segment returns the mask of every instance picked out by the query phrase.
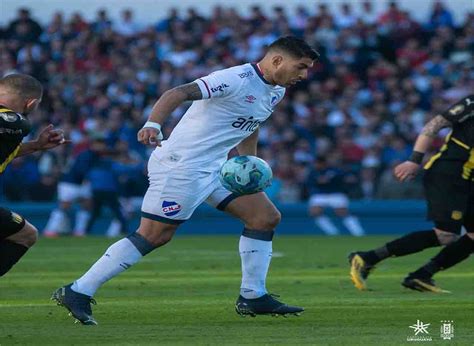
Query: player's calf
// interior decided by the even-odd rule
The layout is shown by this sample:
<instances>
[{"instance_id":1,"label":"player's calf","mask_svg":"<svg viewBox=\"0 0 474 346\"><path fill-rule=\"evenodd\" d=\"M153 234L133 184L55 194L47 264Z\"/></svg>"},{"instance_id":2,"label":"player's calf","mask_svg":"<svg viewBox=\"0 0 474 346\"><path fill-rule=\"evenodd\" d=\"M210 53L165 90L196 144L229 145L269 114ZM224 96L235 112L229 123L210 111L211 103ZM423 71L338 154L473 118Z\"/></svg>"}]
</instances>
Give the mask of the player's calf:
<instances>
[{"instance_id":1,"label":"player's calf","mask_svg":"<svg viewBox=\"0 0 474 346\"><path fill-rule=\"evenodd\" d=\"M0 277L6 274L19 260L37 240L38 236L38 230L32 225L16 214L11 214L15 216L22 219L18 219L21 230L6 238L7 239L0 240Z\"/></svg>"}]
</instances>

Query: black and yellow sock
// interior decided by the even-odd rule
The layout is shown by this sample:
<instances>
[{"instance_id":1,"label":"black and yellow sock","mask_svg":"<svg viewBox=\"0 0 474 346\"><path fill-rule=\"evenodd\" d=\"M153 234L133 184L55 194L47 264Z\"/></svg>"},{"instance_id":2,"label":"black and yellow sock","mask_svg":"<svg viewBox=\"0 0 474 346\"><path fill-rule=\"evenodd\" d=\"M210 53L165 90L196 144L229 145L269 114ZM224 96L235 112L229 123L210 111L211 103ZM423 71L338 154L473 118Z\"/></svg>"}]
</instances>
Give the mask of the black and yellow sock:
<instances>
[{"instance_id":1,"label":"black and yellow sock","mask_svg":"<svg viewBox=\"0 0 474 346\"><path fill-rule=\"evenodd\" d=\"M0 277L7 273L18 261L28 250L28 247L12 242L8 240L2 240L0 243Z\"/></svg>"}]
</instances>

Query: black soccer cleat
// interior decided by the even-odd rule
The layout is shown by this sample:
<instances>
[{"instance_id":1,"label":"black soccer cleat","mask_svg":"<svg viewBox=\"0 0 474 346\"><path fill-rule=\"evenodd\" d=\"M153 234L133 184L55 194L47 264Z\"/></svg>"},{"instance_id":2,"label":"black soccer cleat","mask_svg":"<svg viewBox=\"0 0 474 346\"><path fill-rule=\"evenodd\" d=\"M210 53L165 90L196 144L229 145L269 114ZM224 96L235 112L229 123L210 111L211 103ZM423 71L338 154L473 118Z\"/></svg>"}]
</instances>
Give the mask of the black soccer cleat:
<instances>
[{"instance_id":1,"label":"black soccer cleat","mask_svg":"<svg viewBox=\"0 0 474 346\"><path fill-rule=\"evenodd\" d=\"M367 263L363 256L363 252L353 252L349 254L348 259L351 266L350 272L350 276L353 283L356 288L360 290L367 290L367 285L366 281L370 273L370 272L376 267Z\"/></svg>"},{"instance_id":2,"label":"black soccer cleat","mask_svg":"<svg viewBox=\"0 0 474 346\"><path fill-rule=\"evenodd\" d=\"M401 284L406 288L422 292L445 293L451 293L451 292L440 288L436 286L435 282L432 278L428 277L415 276L411 274L405 278Z\"/></svg>"},{"instance_id":3,"label":"black soccer cleat","mask_svg":"<svg viewBox=\"0 0 474 346\"><path fill-rule=\"evenodd\" d=\"M283 303L275 299L278 295L269 294L265 294L264 296L254 299L246 299L240 295L236 302L235 307L236 312L243 317L248 315L254 317L257 315L268 315L277 316L281 315L285 317L288 315L292 315L299 316L304 310L303 308L294 306L290 306Z\"/></svg>"},{"instance_id":4,"label":"black soccer cleat","mask_svg":"<svg viewBox=\"0 0 474 346\"><path fill-rule=\"evenodd\" d=\"M91 303L96 305L96 301L87 295L76 292L71 289L72 284L71 284L58 288L52 295L51 300L56 301L58 306L62 306L66 308L75 319L84 325L98 325L97 321L92 317Z\"/></svg>"}]
</instances>

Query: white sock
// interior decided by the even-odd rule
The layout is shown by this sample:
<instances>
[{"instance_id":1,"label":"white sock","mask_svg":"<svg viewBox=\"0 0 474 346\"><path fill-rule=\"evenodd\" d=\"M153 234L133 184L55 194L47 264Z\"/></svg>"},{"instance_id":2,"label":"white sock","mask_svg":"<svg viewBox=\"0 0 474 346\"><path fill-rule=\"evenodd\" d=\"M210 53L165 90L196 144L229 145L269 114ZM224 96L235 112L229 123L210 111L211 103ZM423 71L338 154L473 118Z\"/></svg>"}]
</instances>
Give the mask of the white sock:
<instances>
[{"instance_id":1,"label":"white sock","mask_svg":"<svg viewBox=\"0 0 474 346\"><path fill-rule=\"evenodd\" d=\"M272 255L272 241L259 240L241 236L239 243L239 250L241 258L242 270L242 281L240 293L244 298L253 299L263 296L267 293L265 285L266 278Z\"/></svg>"},{"instance_id":2,"label":"white sock","mask_svg":"<svg viewBox=\"0 0 474 346\"><path fill-rule=\"evenodd\" d=\"M91 215L89 211L84 210L80 209L76 214L74 233L74 234L79 235L84 235L86 231L86 228L90 219Z\"/></svg>"},{"instance_id":3,"label":"white sock","mask_svg":"<svg viewBox=\"0 0 474 346\"><path fill-rule=\"evenodd\" d=\"M53 233L57 233L60 232L62 226L65 225L66 220L67 216L64 210L60 209L54 209L51 213L51 214L47 223L44 229L45 231Z\"/></svg>"},{"instance_id":4,"label":"white sock","mask_svg":"<svg viewBox=\"0 0 474 346\"><path fill-rule=\"evenodd\" d=\"M343 219L343 223L353 236L362 236L366 233L365 232L361 225L359 221L355 216L349 215Z\"/></svg>"},{"instance_id":5,"label":"white sock","mask_svg":"<svg viewBox=\"0 0 474 346\"><path fill-rule=\"evenodd\" d=\"M332 223L329 217L323 215L315 218L315 224L321 229L322 229L325 234L330 235L338 235L339 231L336 226Z\"/></svg>"},{"instance_id":6,"label":"white sock","mask_svg":"<svg viewBox=\"0 0 474 346\"><path fill-rule=\"evenodd\" d=\"M110 279L116 276L136 263L143 257L139 250L135 246L128 238L124 238L111 245L106 251L104 255L80 278L73 283L72 289L77 292L90 296L94 295L98 288Z\"/></svg>"}]
</instances>

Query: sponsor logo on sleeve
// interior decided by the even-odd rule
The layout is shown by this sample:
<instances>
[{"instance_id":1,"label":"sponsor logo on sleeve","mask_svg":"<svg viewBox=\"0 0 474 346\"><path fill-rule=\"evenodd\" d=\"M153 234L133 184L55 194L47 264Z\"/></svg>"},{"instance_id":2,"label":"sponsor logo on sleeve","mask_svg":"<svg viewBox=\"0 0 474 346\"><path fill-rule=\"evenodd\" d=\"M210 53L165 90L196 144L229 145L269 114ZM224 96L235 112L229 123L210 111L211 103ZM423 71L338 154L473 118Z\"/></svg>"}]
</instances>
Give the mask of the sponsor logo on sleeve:
<instances>
[{"instance_id":1,"label":"sponsor logo on sleeve","mask_svg":"<svg viewBox=\"0 0 474 346\"><path fill-rule=\"evenodd\" d=\"M211 92L213 93L217 92L221 92L225 90L224 89L229 87L229 85L225 83L223 83L215 87L211 87Z\"/></svg>"}]
</instances>

